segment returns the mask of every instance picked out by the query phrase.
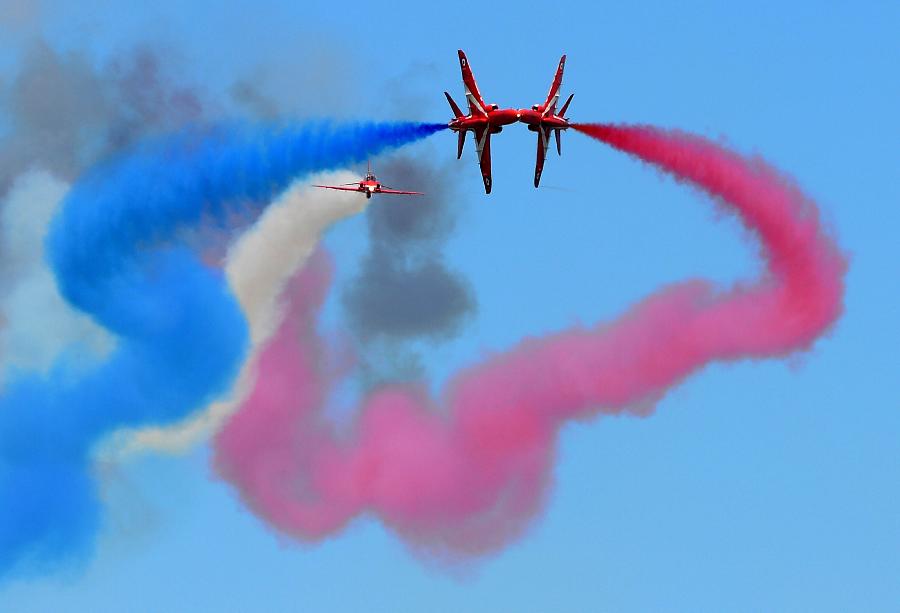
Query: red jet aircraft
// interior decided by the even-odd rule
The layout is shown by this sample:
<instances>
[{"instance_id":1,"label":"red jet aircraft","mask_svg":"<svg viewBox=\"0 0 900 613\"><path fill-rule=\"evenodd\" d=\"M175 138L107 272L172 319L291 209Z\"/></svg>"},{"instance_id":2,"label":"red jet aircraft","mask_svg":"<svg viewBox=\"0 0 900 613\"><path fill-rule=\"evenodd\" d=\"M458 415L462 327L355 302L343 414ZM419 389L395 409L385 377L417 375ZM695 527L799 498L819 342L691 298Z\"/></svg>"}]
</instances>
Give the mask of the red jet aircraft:
<instances>
[{"instance_id":1,"label":"red jet aircraft","mask_svg":"<svg viewBox=\"0 0 900 613\"><path fill-rule=\"evenodd\" d=\"M476 152L480 166L486 193L490 194L492 185L490 141L491 134L501 133L502 126L514 123L518 120L519 114L515 109L499 109L498 104L486 104L482 98L466 57L462 50L458 50L463 84L470 114L464 115L448 92L444 92L455 116L448 124L451 130L458 133L458 159L461 157L465 141L466 132L473 132L476 148Z\"/></svg>"},{"instance_id":2,"label":"red jet aircraft","mask_svg":"<svg viewBox=\"0 0 900 613\"><path fill-rule=\"evenodd\" d=\"M528 125L528 129L538 133L537 146L537 156L534 177L534 187L538 188L546 156L550 143L550 133L554 132L558 154L561 155L561 131L570 127L568 119L564 117L574 94L570 95L558 113L556 107L560 97L559 92L562 82L566 56L562 55L556 74L544 103L533 105L530 110L522 109L518 111L519 120Z\"/></svg>"},{"instance_id":3,"label":"red jet aircraft","mask_svg":"<svg viewBox=\"0 0 900 613\"><path fill-rule=\"evenodd\" d=\"M367 172L365 177L362 181L344 184L340 186L314 185L314 187L346 191L352 191L364 193L367 199L371 198L373 194L413 195L425 195L421 192L409 191L400 191L389 188L380 183L367 164Z\"/></svg>"}]
</instances>

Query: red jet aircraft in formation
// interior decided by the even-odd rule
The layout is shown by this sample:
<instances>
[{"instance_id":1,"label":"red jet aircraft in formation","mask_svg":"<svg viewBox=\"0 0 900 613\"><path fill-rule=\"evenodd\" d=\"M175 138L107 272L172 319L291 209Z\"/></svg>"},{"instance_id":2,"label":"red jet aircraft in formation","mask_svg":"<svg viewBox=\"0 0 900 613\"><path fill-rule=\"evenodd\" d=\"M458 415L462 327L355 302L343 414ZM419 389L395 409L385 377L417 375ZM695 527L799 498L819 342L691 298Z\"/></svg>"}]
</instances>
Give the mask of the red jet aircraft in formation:
<instances>
[{"instance_id":1,"label":"red jet aircraft in formation","mask_svg":"<svg viewBox=\"0 0 900 613\"><path fill-rule=\"evenodd\" d=\"M470 114L464 115L449 93L445 91L445 95L455 115L448 125L451 130L458 133L458 159L461 157L467 132L471 131L474 136L477 156L481 170L486 193L490 194L492 183L490 141L491 135L501 132L504 125L515 123L520 118L516 109L500 109L497 104L486 104L481 95L463 50L458 50L463 84Z\"/></svg>"},{"instance_id":2,"label":"red jet aircraft in formation","mask_svg":"<svg viewBox=\"0 0 900 613\"><path fill-rule=\"evenodd\" d=\"M561 155L561 131L567 129L570 125L568 119L564 116L575 93L570 94L568 98L557 114L556 108L560 97L559 92L562 82L566 56L562 55L556 74L544 103L533 105L530 110L523 109L519 110L519 120L528 125L528 129L538 133L537 146L537 156L534 177L534 187L538 188L550 140L550 132L554 133L558 155Z\"/></svg>"},{"instance_id":3,"label":"red jet aircraft in formation","mask_svg":"<svg viewBox=\"0 0 900 613\"><path fill-rule=\"evenodd\" d=\"M421 192L395 190L385 186L379 182L367 163L367 172L365 178L358 182L343 184L339 186L319 185L314 185L314 187L344 191L352 191L366 194L367 199L371 198L373 194L412 195L425 195Z\"/></svg>"},{"instance_id":4,"label":"red jet aircraft in formation","mask_svg":"<svg viewBox=\"0 0 900 613\"><path fill-rule=\"evenodd\" d=\"M466 55L462 50L458 50L461 73L469 113L465 115L447 91L443 92L454 114L447 127L458 134L457 159L461 158L467 133L472 131L475 142L476 152L486 193L490 195L492 187L491 156L491 135L502 131L503 126L518 122L526 123L529 130L537 133L537 155L534 176L534 186L538 188L552 134L555 138L557 151L561 156L561 131L571 127L565 115L574 94L571 94L557 113L566 57L562 56L545 101L541 104L535 104L529 109L500 109L498 105L485 103L476 82ZM364 193L368 199L374 194L423 195L419 192L394 190L382 185L368 168L366 176L362 181L337 186L315 185L321 188Z\"/></svg>"},{"instance_id":5,"label":"red jet aircraft in formation","mask_svg":"<svg viewBox=\"0 0 900 613\"><path fill-rule=\"evenodd\" d=\"M464 52L458 51L464 89L470 113L465 116L448 92L444 92L455 116L447 125L451 130L458 133L458 160L461 156L467 131L473 132L476 145L476 150L486 193L490 194L492 185L491 168L490 135L501 132L503 126L520 121L528 125L528 129L538 134L537 155L534 177L534 186L538 188L550 140L551 131L555 136L557 151L561 155L560 132L571 126L565 115L574 94L570 95L561 109L557 112L566 56L561 57L556 74L544 103L534 105L530 109L501 109L495 104L485 105Z\"/></svg>"}]
</instances>

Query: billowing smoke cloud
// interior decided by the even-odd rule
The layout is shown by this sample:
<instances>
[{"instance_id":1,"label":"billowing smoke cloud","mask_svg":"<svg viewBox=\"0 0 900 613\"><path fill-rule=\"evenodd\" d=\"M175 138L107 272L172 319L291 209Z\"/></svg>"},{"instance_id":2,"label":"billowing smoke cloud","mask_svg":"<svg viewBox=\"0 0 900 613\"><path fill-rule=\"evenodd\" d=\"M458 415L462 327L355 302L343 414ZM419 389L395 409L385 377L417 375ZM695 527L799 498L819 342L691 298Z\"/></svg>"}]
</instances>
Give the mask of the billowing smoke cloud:
<instances>
[{"instance_id":1,"label":"billowing smoke cloud","mask_svg":"<svg viewBox=\"0 0 900 613\"><path fill-rule=\"evenodd\" d=\"M394 157L377 163L379 179L394 187L393 181L402 181L401 189L426 192L424 196L405 198L382 197L367 213L369 250L363 257L359 273L343 293L343 304L352 330L362 345L361 364L370 382L398 379L409 379L419 374L419 362L407 341L424 338L436 340L458 332L465 318L475 309L475 300L469 285L460 275L445 264L442 253L446 241L454 228L460 205L460 196L456 187L454 166L432 164L408 157Z\"/></svg>"},{"instance_id":2,"label":"billowing smoke cloud","mask_svg":"<svg viewBox=\"0 0 900 613\"><path fill-rule=\"evenodd\" d=\"M118 428L177 422L230 387L249 344L245 320L219 269L208 264L183 242L198 227L214 225L226 230L236 223L251 220L297 176L366 159L382 150L412 142L446 127L442 124L335 124L321 122L298 125L257 127L231 124L146 142L128 154L97 165L74 185L53 222L45 245L62 296L116 336L116 345L108 357L87 368L81 355L75 360L62 356L47 375L22 373L6 383L0 406L0 575L25 562L46 565L89 547L98 522L97 496L87 463L97 442Z\"/></svg>"},{"instance_id":3,"label":"billowing smoke cloud","mask_svg":"<svg viewBox=\"0 0 900 613\"><path fill-rule=\"evenodd\" d=\"M466 281L444 265L441 253L446 239L453 230L459 205L453 169L422 162L402 155L379 158L377 171L382 179L401 178L404 188L426 191L426 197L404 200L376 197L367 211L370 244L359 274L344 291L344 305L358 344L356 353L364 384L371 385L388 380L409 380L421 374L421 364L410 340L441 338L458 331L466 315L475 307ZM312 251L322 231L339 220L362 211L370 202L356 194L315 189L299 184L268 208L256 224L228 251L225 269L226 277L246 317L251 335L250 353L230 394L185 422L165 427L153 427L135 432L123 432L104 450L118 456L149 450L181 453L208 436L233 412L249 387L252 359L281 322L282 310L277 302L284 285ZM314 183L339 184L358 179L357 175L346 174L315 178Z\"/></svg>"},{"instance_id":4,"label":"billowing smoke cloud","mask_svg":"<svg viewBox=\"0 0 900 613\"><path fill-rule=\"evenodd\" d=\"M524 341L513 349L455 375L440 399L431 399L426 386L392 385L373 390L363 401L351 430L339 433L322 416L336 377L321 365L329 362L327 349L315 327L316 315L329 285L328 257L315 258L287 290L291 313L257 360L255 388L216 438L215 465L219 473L235 485L246 504L282 533L304 540L322 539L364 512L373 513L410 542L445 552L464 554L492 551L518 535L540 508L550 475L557 430L569 420L619 412L645 416L668 389L711 361L784 356L807 348L835 322L842 310L845 261L832 239L822 231L815 206L795 185L759 159L746 159L698 136L646 127L598 125L576 128L700 188L732 212L762 244L766 268L760 280L726 289L697 279L665 287L614 321Z\"/></svg>"},{"instance_id":5,"label":"billowing smoke cloud","mask_svg":"<svg viewBox=\"0 0 900 613\"><path fill-rule=\"evenodd\" d=\"M108 451L121 455L147 450L184 452L193 444L205 439L234 411L247 389L252 375L250 365L255 353L270 337L282 320L282 306L277 301L287 281L304 263L315 247L322 232L337 221L364 210L368 201L359 194L311 188L304 182L291 188L267 209L256 223L229 249L225 267L226 278L247 320L251 344L249 358L244 363L233 389L226 399L214 402L205 410L182 423L167 427L153 427L133 432L121 432ZM340 184L359 178L346 172L315 176L310 182L330 184Z\"/></svg>"}]
</instances>

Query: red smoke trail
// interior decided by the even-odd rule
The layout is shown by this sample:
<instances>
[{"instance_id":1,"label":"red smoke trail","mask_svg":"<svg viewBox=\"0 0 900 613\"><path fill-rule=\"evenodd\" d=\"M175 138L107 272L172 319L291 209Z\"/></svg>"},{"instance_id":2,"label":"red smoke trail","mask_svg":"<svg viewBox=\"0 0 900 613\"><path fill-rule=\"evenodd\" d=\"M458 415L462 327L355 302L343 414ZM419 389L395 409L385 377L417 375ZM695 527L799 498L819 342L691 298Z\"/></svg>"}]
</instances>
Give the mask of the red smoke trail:
<instances>
[{"instance_id":1,"label":"red smoke trail","mask_svg":"<svg viewBox=\"0 0 900 613\"><path fill-rule=\"evenodd\" d=\"M280 530L301 539L319 539L341 528L356 515L370 511L411 541L461 553L478 553L498 548L518 534L540 506L550 471L557 429L567 420L603 413L644 413L667 389L712 360L774 357L805 349L833 323L841 312L845 263L834 242L822 231L814 204L791 183L759 159L746 159L700 137L646 127L583 125L576 128L700 188L732 210L763 244L767 272L755 283L724 290L698 279L670 286L649 297L614 322L521 342L517 347L454 376L441 400L431 400L424 388L392 386L375 391L364 400L350 434L338 435L321 414L332 381L323 371L322 344L314 329L315 317L329 284L328 258L316 257L286 292L290 314L257 363L258 379L250 396L217 437L215 463L220 474L234 483L249 506Z\"/></svg>"}]
</instances>

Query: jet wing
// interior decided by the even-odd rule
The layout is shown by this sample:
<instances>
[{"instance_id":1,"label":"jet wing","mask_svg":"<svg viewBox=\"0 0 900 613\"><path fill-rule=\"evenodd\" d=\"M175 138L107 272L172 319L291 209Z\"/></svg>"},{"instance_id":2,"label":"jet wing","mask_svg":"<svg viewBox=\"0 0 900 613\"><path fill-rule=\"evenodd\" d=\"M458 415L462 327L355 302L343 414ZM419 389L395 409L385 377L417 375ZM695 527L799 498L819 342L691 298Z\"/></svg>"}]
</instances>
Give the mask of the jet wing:
<instances>
[{"instance_id":1,"label":"jet wing","mask_svg":"<svg viewBox=\"0 0 900 613\"><path fill-rule=\"evenodd\" d=\"M538 137L537 146L537 153L534 177L534 186L536 189L539 185L544 164L550 144L550 129L543 128L539 128L537 132Z\"/></svg>"},{"instance_id":2,"label":"jet wing","mask_svg":"<svg viewBox=\"0 0 900 613\"><path fill-rule=\"evenodd\" d=\"M467 59L463 51L458 50L460 64L463 84L467 101L469 106L470 114L474 116L486 116L486 106L480 93Z\"/></svg>"},{"instance_id":3,"label":"jet wing","mask_svg":"<svg viewBox=\"0 0 900 613\"><path fill-rule=\"evenodd\" d=\"M424 195L424 192L408 191L396 190L382 186L377 192L381 194L407 195Z\"/></svg>"},{"instance_id":4,"label":"jet wing","mask_svg":"<svg viewBox=\"0 0 900 613\"><path fill-rule=\"evenodd\" d=\"M556 108L559 98L559 92L562 84L564 69L565 67L566 55L563 55L560 60L555 76L548 93L544 106L545 111L544 112L545 115L556 115Z\"/></svg>"},{"instance_id":5,"label":"jet wing","mask_svg":"<svg viewBox=\"0 0 900 613\"><path fill-rule=\"evenodd\" d=\"M473 130L476 144L476 154L479 162L486 194L490 194L492 186L490 141L491 135L489 126L484 126Z\"/></svg>"},{"instance_id":6,"label":"jet wing","mask_svg":"<svg viewBox=\"0 0 900 613\"><path fill-rule=\"evenodd\" d=\"M358 192L363 191L358 187L331 186L325 185L313 185L313 187L329 189L344 191L349 191Z\"/></svg>"}]
</instances>

